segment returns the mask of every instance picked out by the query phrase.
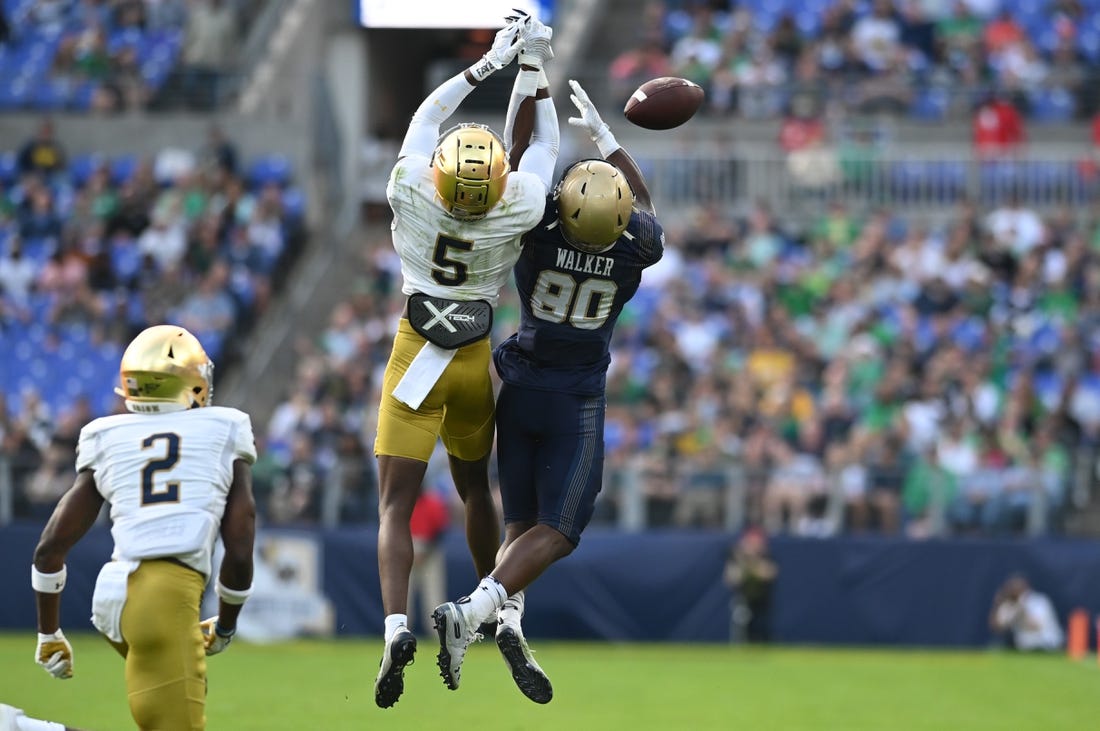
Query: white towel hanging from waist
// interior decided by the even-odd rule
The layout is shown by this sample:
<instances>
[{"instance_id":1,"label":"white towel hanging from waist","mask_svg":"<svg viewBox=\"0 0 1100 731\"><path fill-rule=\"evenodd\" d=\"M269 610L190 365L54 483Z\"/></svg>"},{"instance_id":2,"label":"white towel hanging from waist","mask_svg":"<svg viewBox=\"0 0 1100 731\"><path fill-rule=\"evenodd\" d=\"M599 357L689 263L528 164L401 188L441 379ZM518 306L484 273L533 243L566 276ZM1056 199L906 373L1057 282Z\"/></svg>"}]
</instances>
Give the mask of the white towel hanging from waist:
<instances>
[{"instance_id":1,"label":"white towel hanging from waist","mask_svg":"<svg viewBox=\"0 0 1100 731\"><path fill-rule=\"evenodd\" d=\"M437 382L455 355L455 350L442 348L428 341L422 347L413 360L393 392L393 397L414 409L418 409L428 394Z\"/></svg>"}]
</instances>

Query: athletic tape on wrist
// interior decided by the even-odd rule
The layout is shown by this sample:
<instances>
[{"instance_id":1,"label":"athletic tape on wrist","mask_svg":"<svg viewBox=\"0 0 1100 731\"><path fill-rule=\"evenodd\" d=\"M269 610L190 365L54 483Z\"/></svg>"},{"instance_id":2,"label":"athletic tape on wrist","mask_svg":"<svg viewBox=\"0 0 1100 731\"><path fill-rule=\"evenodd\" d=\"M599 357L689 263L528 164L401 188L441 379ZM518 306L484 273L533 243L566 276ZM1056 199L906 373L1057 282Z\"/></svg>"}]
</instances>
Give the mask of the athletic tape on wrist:
<instances>
[{"instance_id":1,"label":"athletic tape on wrist","mask_svg":"<svg viewBox=\"0 0 1100 731\"><path fill-rule=\"evenodd\" d=\"M541 71L525 70L521 70L518 75L516 86L516 92L521 95L527 97L531 97L535 96L539 87L539 79Z\"/></svg>"},{"instance_id":2,"label":"athletic tape on wrist","mask_svg":"<svg viewBox=\"0 0 1100 731\"><path fill-rule=\"evenodd\" d=\"M482 81L498 69L488 57L484 57L467 69L472 77L478 81Z\"/></svg>"},{"instance_id":3,"label":"athletic tape on wrist","mask_svg":"<svg viewBox=\"0 0 1100 731\"><path fill-rule=\"evenodd\" d=\"M608 125L604 123L599 131L591 137L596 144L598 149L602 157L606 159L611 154L618 150L621 146L611 132Z\"/></svg>"},{"instance_id":4,"label":"athletic tape on wrist","mask_svg":"<svg viewBox=\"0 0 1100 731\"><path fill-rule=\"evenodd\" d=\"M246 590L238 590L227 587L223 584L219 578L216 583L215 590L220 599L227 604L234 605L240 605L245 603L250 596L253 590L252 584Z\"/></svg>"},{"instance_id":5,"label":"athletic tape on wrist","mask_svg":"<svg viewBox=\"0 0 1100 731\"><path fill-rule=\"evenodd\" d=\"M539 75L538 84L538 88L549 88L549 82L544 70L540 68L538 73Z\"/></svg>"},{"instance_id":6,"label":"athletic tape on wrist","mask_svg":"<svg viewBox=\"0 0 1100 731\"><path fill-rule=\"evenodd\" d=\"M31 579L32 587L35 592L53 594L60 593L64 588L66 584L67 574L67 566L63 565L62 569L54 573L44 573L40 571L32 564Z\"/></svg>"}]
</instances>

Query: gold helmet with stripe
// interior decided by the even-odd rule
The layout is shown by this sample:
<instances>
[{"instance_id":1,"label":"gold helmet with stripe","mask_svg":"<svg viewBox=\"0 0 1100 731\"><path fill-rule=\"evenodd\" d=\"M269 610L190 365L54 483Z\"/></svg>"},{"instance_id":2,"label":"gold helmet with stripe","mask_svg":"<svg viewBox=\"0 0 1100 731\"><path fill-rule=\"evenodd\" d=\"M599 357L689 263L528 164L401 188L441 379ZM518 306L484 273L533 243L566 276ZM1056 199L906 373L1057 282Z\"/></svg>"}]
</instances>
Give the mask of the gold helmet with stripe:
<instances>
[{"instance_id":1,"label":"gold helmet with stripe","mask_svg":"<svg viewBox=\"0 0 1100 731\"><path fill-rule=\"evenodd\" d=\"M432 163L434 184L439 200L450 215L461 220L475 220L483 217L502 197L510 168L504 145L500 137L485 125L466 123L453 128L443 135L434 153Z\"/></svg>"},{"instance_id":2,"label":"gold helmet with stripe","mask_svg":"<svg viewBox=\"0 0 1100 731\"><path fill-rule=\"evenodd\" d=\"M634 202L634 194L621 170L604 160L591 159L577 162L564 173L555 191L560 226L567 241L577 248L590 253L602 251L611 246L622 234L629 222Z\"/></svg>"},{"instance_id":3,"label":"gold helmet with stripe","mask_svg":"<svg viewBox=\"0 0 1100 731\"><path fill-rule=\"evenodd\" d=\"M157 413L201 407L212 403L213 381L213 364L197 338L183 327L168 325L157 325L144 330L126 348L120 364L120 386L114 391L124 398L128 410L138 413Z\"/></svg>"}]
</instances>

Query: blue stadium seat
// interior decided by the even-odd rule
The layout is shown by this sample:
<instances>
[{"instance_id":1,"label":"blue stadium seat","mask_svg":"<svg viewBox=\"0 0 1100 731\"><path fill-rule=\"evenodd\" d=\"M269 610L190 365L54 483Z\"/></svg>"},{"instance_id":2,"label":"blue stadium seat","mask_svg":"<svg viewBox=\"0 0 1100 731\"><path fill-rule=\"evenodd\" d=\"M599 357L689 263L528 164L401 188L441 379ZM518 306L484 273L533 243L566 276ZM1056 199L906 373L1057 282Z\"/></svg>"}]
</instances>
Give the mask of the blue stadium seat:
<instances>
[{"instance_id":1,"label":"blue stadium seat","mask_svg":"<svg viewBox=\"0 0 1100 731\"><path fill-rule=\"evenodd\" d=\"M46 79L39 84L33 98L33 105L38 109L46 111L60 111L69 107L72 94L72 84L66 79Z\"/></svg>"},{"instance_id":2,"label":"blue stadium seat","mask_svg":"<svg viewBox=\"0 0 1100 731\"><path fill-rule=\"evenodd\" d=\"M304 215L306 204L304 192L298 187L291 186L284 190L282 196L282 202L285 214L290 219L296 221L301 220Z\"/></svg>"},{"instance_id":3,"label":"blue stadium seat","mask_svg":"<svg viewBox=\"0 0 1100 731\"><path fill-rule=\"evenodd\" d=\"M804 34L810 36L815 37L821 32L821 16L819 13L803 11L798 13L795 17L795 22L798 29Z\"/></svg>"},{"instance_id":4,"label":"blue stadium seat","mask_svg":"<svg viewBox=\"0 0 1100 731\"><path fill-rule=\"evenodd\" d=\"M74 155L71 160L69 166L69 171L73 184L79 188L83 187L94 172L106 161L104 156L97 153L87 154Z\"/></svg>"},{"instance_id":5,"label":"blue stadium seat","mask_svg":"<svg viewBox=\"0 0 1100 731\"><path fill-rule=\"evenodd\" d=\"M1066 89L1054 88L1038 90L1030 95L1031 107L1030 117L1037 123L1063 123L1073 120L1076 105L1073 97Z\"/></svg>"},{"instance_id":6,"label":"blue stadium seat","mask_svg":"<svg viewBox=\"0 0 1100 731\"><path fill-rule=\"evenodd\" d=\"M957 324L952 333L952 337L955 343L966 351L971 353L983 351L986 347L985 339L988 329L985 321L977 317L969 317Z\"/></svg>"},{"instance_id":7,"label":"blue stadium seat","mask_svg":"<svg viewBox=\"0 0 1100 731\"><path fill-rule=\"evenodd\" d=\"M108 52L113 55L117 53L124 48L132 46L137 48L142 44L143 38L143 34L141 30L134 28L127 28L118 30L112 31L108 37L107 44Z\"/></svg>"},{"instance_id":8,"label":"blue stadium seat","mask_svg":"<svg viewBox=\"0 0 1100 731\"><path fill-rule=\"evenodd\" d=\"M111 162L111 176L112 182L118 185L125 183L131 179L138 165L138 160L137 156L131 155L122 155L114 158Z\"/></svg>"},{"instance_id":9,"label":"blue stadium seat","mask_svg":"<svg viewBox=\"0 0 1100 731\"><path fill-rule=\"evenodd\" d=\"M1040 400L1046 408L1052 410L1056 409L1061 397L1064 384L1062 378L1056 371L1045 370L1036 372L1033 377L1033 383Z\"/></svg>"},{"instance_id":10,"label":"blue stadium seat","mask_svg":"<svg viewBox=\"0 0 1100 731\"><path fill-rule=\"evenodd\" d=\"M911 105L910 116L923 121L941 121L946 117L949 101L949 94L946 89L938 88L929 88L918 91Z\"/></svg>"},{"instance_id":11,"label":"blue stadium seat","mask_svg":"<svg viewBox=\"0 0 1100 731\"><path fill-rule=\"evenodd\" d=\"M221 356L226 334L214 331L203 331L194 333L196 337L200 342L212 361L217 362Z\"/></svg>"},{"instance_id":12,"label":"blue stadium seat","mask_svg":"<svg viewBox=\"0 0 1100 731\"><path fill-rule=\"evenodd\" d=\"M74 110L81 111L86 111L90 109L92 105L92 101L96 92L101 86L95 82L86 82L79 85L74 91L71 101L71 105Z\"/></svg>"},{"instance_id":13,"label":"blue stadium seat","mask_svg":"<svg viewBox=\"0 0 1100 731\"><path fill-rule=\"evenodd\" d=\"M135 242L127 239L116 239L111 243L110 253L112 269L117 277L124 281L136 275L141 266L142 256Z\"/></svg>"},{"instance_id":14,"label":"blue stadium seat","mask_svg":"<svg viewBox=\"0 0 1100 731\"><path fill-rule=\"evenodd\" d=\"M1100 30L1090 25L1083 28L1078 37L1078 50L1093 64L1100 62Z\"/></svg>"},{"instance_id":15,"label":"blue stadium seat","mask_svg":"<svg viewBox=\"0 0 1100 731\"><path fill-rule=\"evenodd\" d=\"M12 151L0 152L0 182L9 185L15 181L18 177L18 159L16 153Z\"/></svg>"},{"instance_id":16,"label":"blue stadium seat","mask_svg":"<svg viewBox=\"0 0 1100 731\"><path fill-rule=\"evenodd\" d=\"M31 90L29 86L25 81L18 80L9 84L0 84L0 110L9 111L23 109L29 106L31 99Z\"/></svg>"},{"instance_id":17,"label":"blue stadium seat","mask_svg":"<svg viewBox=\"0 0 1100 731\"><path fill-rule=\"evenodd\" d=\"M73 186L67 182L61 182L51 186L54 194L54 204L55 210L61 217L68 217L72 212L75 199L75 192Z\"/></svg>"},{"instance_id":18,"label":"blue stadium seat","mask_svg":"<svg viewBox=\"0 0 1100 731\"><path fill-rule=\"evenodd\" d=\"M272 155L255 159L249 169L248 180L253 186L260 187L269 183L275 183L284 187L292 177L291 162L283 155Z\"/></svg>"}]
</instances>

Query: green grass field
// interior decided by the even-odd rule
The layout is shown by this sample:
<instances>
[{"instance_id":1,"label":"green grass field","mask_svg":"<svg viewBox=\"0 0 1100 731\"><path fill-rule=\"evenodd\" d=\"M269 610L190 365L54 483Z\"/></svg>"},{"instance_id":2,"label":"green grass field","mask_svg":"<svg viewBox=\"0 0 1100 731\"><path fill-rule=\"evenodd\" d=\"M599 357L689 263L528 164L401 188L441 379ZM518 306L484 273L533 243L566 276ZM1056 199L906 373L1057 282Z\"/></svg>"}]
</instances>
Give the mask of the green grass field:
<instances>
[{"instance_id":1,"label":"green grass field","mask_svg":"<svg viewBox=\"0 0 1100 731\"><path fill-rule=\"evenodd\" d=\"M208 728L216 730L473 729L513 730L616 729L841 729L845 730L994 729L1059 731L1100 728L1100 670L1093 659L1076 664L1062 657L1022 656L997 652L941 652L808 648L754 648L715 646L537 643L540 662L554 681L555 699L546 707L531 703L516 690L493 644L484 642L472 648L464 667L462 689L453 693L442 686L434 663L435 643L422 639L417 662L406 671L406 693L396 707L383 711L373 705L372 687L381 641L303 642L265 646L237 643L209 664ZM56 682L33 664L34 634L20 635L0 635L0 701L25 708L29 714L100 731L132 729L125 701L121 660L97 636L72 635L76 663L74 680Z\"/></svg>"}]
</instances>

